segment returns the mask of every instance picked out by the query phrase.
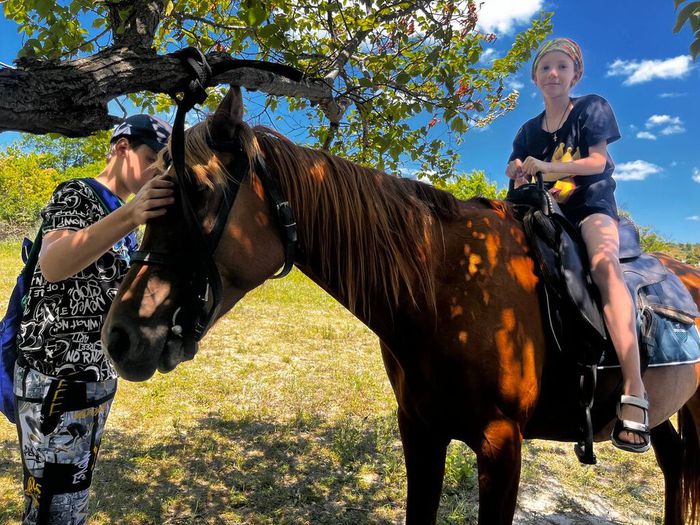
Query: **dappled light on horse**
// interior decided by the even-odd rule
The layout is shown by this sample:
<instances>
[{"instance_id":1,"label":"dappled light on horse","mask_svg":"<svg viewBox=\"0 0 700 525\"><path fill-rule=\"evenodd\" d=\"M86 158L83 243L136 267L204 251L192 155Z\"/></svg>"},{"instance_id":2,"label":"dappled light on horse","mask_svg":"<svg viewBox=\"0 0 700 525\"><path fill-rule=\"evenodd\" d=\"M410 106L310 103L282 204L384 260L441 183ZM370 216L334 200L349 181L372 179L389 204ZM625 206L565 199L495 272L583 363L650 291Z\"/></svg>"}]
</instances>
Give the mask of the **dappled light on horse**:
<instances>
[{"instance_id":1,"label":"dappled light on horse","mask_svg":"<svg viewBox=\"0 0 700 525\"><path fill-rule=\"evenodd\" d=\"M243 121L240 92L233 88L212 118L187 130L186 163L191 180L176 180L183 198L194 199L200 229L209 229L226 189L233 182L237 190L218 243L210 248L222 289L218 316L229 310L248 292L275 274L289 253L284 220L277 216L278 200L272 197L267 176L275 180L298 221L298 241L293 249L296 266L351 311L379 336L385 366L395 393L408 480L406 523L410 525L435 523L449 440L462 440L475 450L479 472L479 525L511 524L516 501L523 437L577 441L579 434L575 377L559 368L564 360L549 348L537 291L541 284L522 225L506 203L481 199L460 202L446 193L415 181L396 178L319 151L299 147L269 129L248 127ZM188 245L190 227L175 207L162 218L148 225L142 248L145 252L167 254L165 262L150 261L145 257L135 263L114 303L102 335L108 352L125 378L140 380L151 376L157 368L165 372L187 357L187 343L197 344L188 318L198 313L187 309L196 294L191 284L194 252ZM682 476L669 473L687 458L697 458L695 424L700 423L696 366L687 364L668 372L650 370L644 378L653 398L661 400L663 390L675 392L651 408L652 425L663 429L654 445L667 479L666 522L680 525L685 510L698 510L698 492L690 488L700 480L697 459L691 459ZM668 418L685 405L683 433L690 438L677 446ZM599 388L603 396L614 394L620 375L615 371L602 372ZM597 439L606 439L610 431L603 429ZM691 269L687 284L700 273Z\"/></svg>"}]
</instances>

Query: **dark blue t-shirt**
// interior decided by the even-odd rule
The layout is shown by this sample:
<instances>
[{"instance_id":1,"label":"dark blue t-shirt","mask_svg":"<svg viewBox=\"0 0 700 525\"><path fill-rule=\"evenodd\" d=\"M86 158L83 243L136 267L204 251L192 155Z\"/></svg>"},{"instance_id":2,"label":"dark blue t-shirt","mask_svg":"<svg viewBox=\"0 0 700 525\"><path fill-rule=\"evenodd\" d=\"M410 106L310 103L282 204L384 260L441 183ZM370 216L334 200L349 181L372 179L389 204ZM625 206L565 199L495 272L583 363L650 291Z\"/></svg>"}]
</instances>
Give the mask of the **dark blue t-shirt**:
<instances>
[{"instance_id":1,"label":"dark blue t-shirt","mask_svg":"<svg viewBox=\"0 0 700 525\"><path fill-rule=\"evenodd\" d=\"M559 130L550 133L542 129L544 112L529 120L520 128L513 142L513 150L508 161L516 159L524 160L529 156L548 162L559 159L568 150L573 159L584 158L589 155L589 147L605 141L608 145L621 137L612 108L606 100L598 95L592 94L572 99L573 108ZM614 164L608 152L604 171L600 174L572 177L576 185L576 191L596 182L612 176L614 169Z\"/></svg>"}]
</instances>

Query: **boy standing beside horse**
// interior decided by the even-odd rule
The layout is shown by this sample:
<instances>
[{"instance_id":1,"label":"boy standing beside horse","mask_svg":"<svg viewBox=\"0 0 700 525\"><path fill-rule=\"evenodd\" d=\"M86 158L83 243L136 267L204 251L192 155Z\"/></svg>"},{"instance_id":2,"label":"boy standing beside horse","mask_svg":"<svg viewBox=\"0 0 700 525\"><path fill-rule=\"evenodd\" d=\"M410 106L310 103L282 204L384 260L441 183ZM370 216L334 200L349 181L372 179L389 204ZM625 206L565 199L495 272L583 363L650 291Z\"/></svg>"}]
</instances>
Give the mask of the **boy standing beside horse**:
<instances>
[{"instance_id":1,"label":"boy standing beside horse","mask_svg":"<svg viewBox=\"0 0 700 525\"><path fill-rule=\"evenodd\" d=\"M43 240L38 262L32 276L17 341L18 358L14 378L16 417L24 474L24 507L23 524L80 525L87 522L89 490L101 439L117 384L117 374L102 348L100 334L103 321L123 277L128 269L130 252L135 248L135 237L129 233L149 219L166 213L163 207L173 202L171 182L155 176L155 170L149 168L157 159L157 153L166 146L172 128L165 122L149 115L136 115L126 119L113 133L107 165L96 178L97 186L78 179L65 182L57 188L42 213ZM125 199L135 194L134 198L124 205ZM105 207L104 200L114 204Z\"/></svg>"}]
</instances>

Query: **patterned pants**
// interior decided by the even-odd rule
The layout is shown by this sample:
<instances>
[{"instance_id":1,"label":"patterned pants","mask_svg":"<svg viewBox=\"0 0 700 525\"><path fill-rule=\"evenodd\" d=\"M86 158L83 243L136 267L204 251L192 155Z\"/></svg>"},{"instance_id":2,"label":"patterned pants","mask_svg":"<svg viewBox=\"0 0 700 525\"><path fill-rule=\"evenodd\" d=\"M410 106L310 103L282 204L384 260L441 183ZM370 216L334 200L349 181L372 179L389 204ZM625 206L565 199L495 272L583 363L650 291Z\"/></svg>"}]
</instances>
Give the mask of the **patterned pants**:
<instances>
[{"instance_id":1,"label":"patterned pants","mask_svg":"<svg viewBox=\"0 0 700 525\"><path fill-rule=\"evenodd\" d=\"M102 382L86 383L72 382L49 377L34 370L16 365L14 377L14 390L17 407L17 424L24 474L24 495L25 499L23 525L82 525L87 522L89 490L102 436L117 384L116 379Z\"/></svg>"}]
</instances>

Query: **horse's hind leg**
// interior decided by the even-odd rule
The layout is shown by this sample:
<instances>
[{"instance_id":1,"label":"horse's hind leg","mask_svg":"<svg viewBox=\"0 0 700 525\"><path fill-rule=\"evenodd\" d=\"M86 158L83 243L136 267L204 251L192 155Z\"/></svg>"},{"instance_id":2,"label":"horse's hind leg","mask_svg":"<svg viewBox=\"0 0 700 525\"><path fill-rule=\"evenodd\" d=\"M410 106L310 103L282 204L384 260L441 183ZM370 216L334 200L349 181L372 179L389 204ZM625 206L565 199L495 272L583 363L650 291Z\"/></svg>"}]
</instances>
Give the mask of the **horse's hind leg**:
<instances>
[{"instance_id":1,"label":"horse's hind leg","mask_svg":"<svg viewBox=\"0 0 700 525\"><path fill-rule=\"evenodd\" d=\"M664 525L684 525L682 502L683 504L681 483L682 469L682 445L680 437L669 420L667 420L651 430L651 440L658 464L664 474L665 488Z\"/></svg>"},{"instance_id":2,"label":"horse's hind leg","mask_svg":"<svg viewBox=\"0 0 700 525\"><path fill-rule=\"evenodd\" d=\"M406 510L406 525L435 525L444 475L446 453L449 439L433 434L421 424L413 422L399 409L399 426L404 452L407 475L408 488Z\"/></svg>"},{"instance_id":3,"label":"horse's hind leg","mask_svg":"<svg viewBox=\"0 0 700 525\"><path fill-rule=\"evenodd\" d=\"M681 409L678 414L679 431L682 448L682 476L682 501L680 505L685 517L685 523L700 523L700 389L695 394ZM700 378L700 364L695 366Z\"/></svg>"},{"instance_id":4,"label":"horse's hind leg","mask_svg":"<svg viewBox=\"0 0 700 525\"><path fill-rule=\"evenodd\" d=\"M484 430L483 437L479 448L475 449L479 474L479 525L511 525L516 504L521 465L521 454L522 438L518 425L513 421L504 418L490 422Z\"/></svg>"}]
</instances>

